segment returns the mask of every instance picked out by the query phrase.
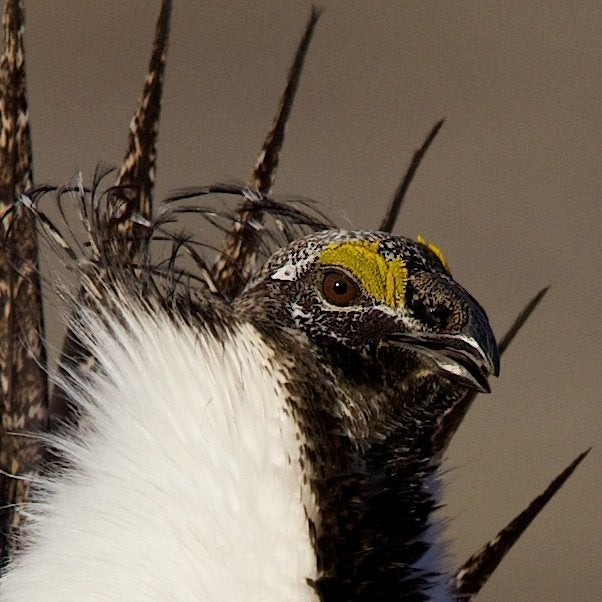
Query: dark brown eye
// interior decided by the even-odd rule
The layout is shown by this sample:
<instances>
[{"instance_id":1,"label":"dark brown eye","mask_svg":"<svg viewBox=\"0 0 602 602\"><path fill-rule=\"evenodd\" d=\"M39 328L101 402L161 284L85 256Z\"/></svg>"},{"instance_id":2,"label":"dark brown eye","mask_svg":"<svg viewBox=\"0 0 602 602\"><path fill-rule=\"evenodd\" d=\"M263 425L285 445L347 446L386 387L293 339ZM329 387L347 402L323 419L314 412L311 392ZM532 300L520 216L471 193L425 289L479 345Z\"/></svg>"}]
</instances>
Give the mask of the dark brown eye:
<instances>
[{"instance_id":1,"label":"dark brown eye","mask_svg":"<svg viewBox=\"0 0 602 602\"><path fill-rule=\"evenodd\" d=\"M353 279L349 276L341 272L335 271L329 271L324 274L321 286L322 293L325 299L330 303L337 306L347 306L352 304L359 296L359 288Z\"/></svg>"}]
</instances>

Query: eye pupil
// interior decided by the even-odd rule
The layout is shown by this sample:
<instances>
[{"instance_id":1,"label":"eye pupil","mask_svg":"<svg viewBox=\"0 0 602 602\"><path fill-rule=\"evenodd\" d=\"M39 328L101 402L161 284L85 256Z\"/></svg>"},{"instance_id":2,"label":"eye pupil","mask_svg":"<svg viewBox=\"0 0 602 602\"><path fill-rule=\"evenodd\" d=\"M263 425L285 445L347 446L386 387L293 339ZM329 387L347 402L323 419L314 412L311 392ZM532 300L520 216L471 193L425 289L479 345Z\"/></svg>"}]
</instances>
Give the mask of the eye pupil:
<instances>
[{"instance_id":1,"label":"eye pupil","mask_svg":"<svg viewBox=\"0 0 602 602\"><path fill-rule=\"evenodd\" d=\"M338 280L333 283L333 288L334 292L338 295L343 295L347 292L348 288L347 283L342 280Z\"/></svg>"},{"instance_id":2,"label":"eye pupil","mask_svg":"<svg viewBox=\"0 0 602 602\"><path fill-rule=\"evenodd\" d=\"M344 273L332 270L325 273L321 285L321 292L326 301L333 305L340 306L348 306L353 304L359 296L359 288L355 282L351 277Z\"/></svg>"}]
</instances>

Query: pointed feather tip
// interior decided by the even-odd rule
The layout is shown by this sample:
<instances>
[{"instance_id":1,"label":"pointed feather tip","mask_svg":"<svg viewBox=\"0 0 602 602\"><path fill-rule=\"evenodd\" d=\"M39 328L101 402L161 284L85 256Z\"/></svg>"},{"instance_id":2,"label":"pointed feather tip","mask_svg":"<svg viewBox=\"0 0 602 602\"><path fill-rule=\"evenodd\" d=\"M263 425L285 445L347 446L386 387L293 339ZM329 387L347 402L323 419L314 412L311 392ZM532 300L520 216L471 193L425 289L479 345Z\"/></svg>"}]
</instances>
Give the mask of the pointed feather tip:
<instances>
[{"instance_id":1,"label":"pointed feather tip","mask_svg":"<svg viewBox=\"0 0 602 602\"><path fill-rule=\"evenodd\" d=\"M540 290L536 294L527 304L515 319L513 323L505 334L498 343L500 355L504 353L527 321L533 312L542 300L552 285L548 285Z\"/></svg>"},{"instance_id":2,"label":"pointed feather tip","mask_svg":"<svg viewBox=\"0 0 602 602\"><path fill-rule=\"evenodd\" d=\"M2 136L0 136L0 186L13 189L10 193L5 189L3 193L5 197L14 197L19 192L31 187L32 178L31 165L31 147L25 76L25 59L23 33L24 27L24 16L21 2L17 0L7 0L2 17L3 35L0 63L0 92L2 116ZM6 207L9 201L5 198L0 200L0 206Z\"/></svg>"},{"instance_id":3,"label":"pointed feather tip","mask_svg":"<svg viewBox=\"0 0 602 602\"><path fill-rule=\"evenodd\" d=\"M5 26L14 22L16 25L15 31L18 31L23 24L23 9L21 0L6 0L3 13L3 22ZM5 38L4 43L6 44L7 40Z\"/></svg>"},{"instance_id":4,"label":"pointed feather tip","mask_svg":"<svg viewBox=\"0 0 602 602\"><path fill-rule=\"evenodd\" d=\"M285 129L289 119L302 73L303 67L317 23L323 10L312 5L303 35L297 47L293 62L288 73L285 89L280 99L277 112L273 120L272 125L265 138L259 155L256 160L251 179L251 186L255 188L262 193L269 194L274 184L275 174L279 164L280 154L284 141Z\"/></svg>"},{"instance_id":5,"label":"pointed feather tip","mask_svg":"<svg viewBox=\"0 0 602 602\"><path fill-rule=\"evenodd\" d=\"M379 226L379 231L392 232L392 231L399 216L404 199L416 173L429 148L439 132L445 121L445 118L441 118L432 128L420 148L415 151L411 161L387 208L386 212Z\"/></svg>"},{"instance_id":6,"label":"pointed feather tip","mask_svg":"<svg viewBox=\"0 0 602 602\"><path fill-rule=\"evenodd\" d=\"M575 458L548 486L543 493L536 497L532 502L489 542L473 555L456 571L452 580L452 591L454 600L470 600L479 592L514 545L534 520L565 483L590 452L592 448L591 446ZM545 290L539 293L545 294Z\"/></svg>"},{"instance_id":7,"label":"pointed feather tip","mask_svg":"<svg viewBox=\"0 0 602 602\"><path fill-rule=\"evenodd\" d=\"M158 135L158 125L160 117L161 101L166 60L172 5L172 0L163 0L156 24L150 62L145 81L139 105L131 121L128 146L117 181L116 186L130 186L133 182L136 188L144 190L148 195L154 184L154 168L156 161L156 152L155 147ZM145 213L149 214L151 208L147 206ZM138 172L144 163L142 175Z\"/></svg>"}]
</instances>

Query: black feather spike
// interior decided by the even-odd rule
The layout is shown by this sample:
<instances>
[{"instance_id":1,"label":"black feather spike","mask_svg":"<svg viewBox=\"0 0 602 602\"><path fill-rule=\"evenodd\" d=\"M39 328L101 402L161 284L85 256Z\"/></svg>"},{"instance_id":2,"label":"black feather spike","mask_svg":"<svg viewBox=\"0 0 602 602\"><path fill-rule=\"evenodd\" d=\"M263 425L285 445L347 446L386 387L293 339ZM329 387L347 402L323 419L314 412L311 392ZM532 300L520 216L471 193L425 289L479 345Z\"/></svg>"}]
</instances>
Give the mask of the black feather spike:
<instances>
[{"instance_id":1,"label":"black feather spike","mask_svg":"<svg viewBox=\"0 0 602 602\"><path fill-rule=\"evenodd\" d=\"M285 129L292 107L299 82L305 58L321 11L312 5L311 13L288 76L285 90L280 100L279 107L272 126L265 139L251 178L250 186L263 194L269 195L273 185L285 133ZM256 247L256 229L249 226L251 221L261 222L263 211L260 203L252 207L244 202L240 209L240 216L226 237L223 250L214 267L215 280L224 296L231 299L240 292L256 266L257 260Z\"/></svg>"},{"instance_id":2,"label":"black feather spike","mask_svg":"<svg viewBox=\"0 0 602 602\"><path fill-rule=\"evenodd\" d=\"M482 548L468 559L456 572L452 581L455 598L462 600L469 600L480 591L502 560L532 522L560 489L591 450L591 448L582 453L552 481L545 491L534 499L530 504L490 541Z\"/></svg>"},{"instance_id":3,"label":"black feather spike","mask_svg":"<svg viewBox=\"0 0 602 602\"><path fill-rule=\"evenodd\" d=\"M384 217L378 229L386 232L392 232L400 212L402 204L405 198L406 194L419 166L431 145L444 123L444 119L440 119L433 127L420 148L416 150L408 167L388 207Z\"/></svg>"},{"instance_id":4,"label":"black feather spike","mask_svg":"<svg viewBox=\"0 0 602 602\"><path fill-rule=\"evenodd\" d=\"M533 297L519 314L511 326L498 343L500 354L503 354L512 342L517 334L522 328L550 288L549 286L542 289Z\"/></svg>"}]
</instances>

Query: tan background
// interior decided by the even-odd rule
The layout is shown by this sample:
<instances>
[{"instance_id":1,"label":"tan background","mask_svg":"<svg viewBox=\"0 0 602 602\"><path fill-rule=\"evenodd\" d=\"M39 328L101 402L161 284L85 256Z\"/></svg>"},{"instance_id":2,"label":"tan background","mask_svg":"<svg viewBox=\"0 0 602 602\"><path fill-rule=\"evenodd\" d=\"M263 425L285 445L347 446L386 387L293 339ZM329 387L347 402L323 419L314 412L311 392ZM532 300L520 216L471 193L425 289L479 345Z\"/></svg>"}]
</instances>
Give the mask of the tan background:
<instances>
[{"instance_id":1,"label":"tan background","mask_svg":"<svg viewBox=\"0 0 602 602\"><path fill-rule=\"evenodd\" d=\"M449 452L445 516L450 517L451 561L455 566L521 510L578 452L593 444L593 453L506 560L481 596L482 600L597 600L602 583L601 457L602 379L601 375L602 143L602 2L385 2L324 2L325 12L319 24L288 133L288 140L276 192L311 196L330 208L341 224L374 228L413 151L436 120L444 115L448 120L413 184L398 232L435 241L445 250L455 276L486 306L496 331L501 335L526 301L543 285L553 284L549 296L504 358L502 374L491 395L480 397ZM160 144L159 195L177 187L247 177L271 119L309 9L309 2L175 2ZM65 183L81 168L89 181L97 161L119 162L125 149L127 125L141 91L159 2L152 1L27 1L27 59L37 182Z\"/></svg>"}]
</instances>

